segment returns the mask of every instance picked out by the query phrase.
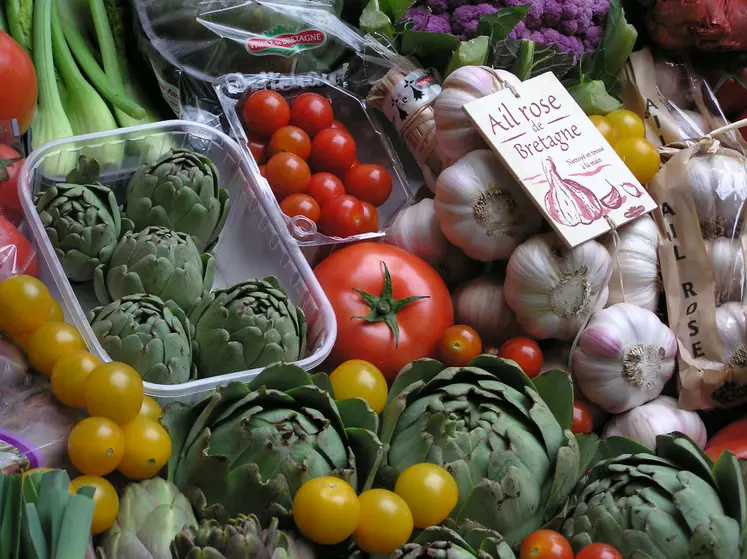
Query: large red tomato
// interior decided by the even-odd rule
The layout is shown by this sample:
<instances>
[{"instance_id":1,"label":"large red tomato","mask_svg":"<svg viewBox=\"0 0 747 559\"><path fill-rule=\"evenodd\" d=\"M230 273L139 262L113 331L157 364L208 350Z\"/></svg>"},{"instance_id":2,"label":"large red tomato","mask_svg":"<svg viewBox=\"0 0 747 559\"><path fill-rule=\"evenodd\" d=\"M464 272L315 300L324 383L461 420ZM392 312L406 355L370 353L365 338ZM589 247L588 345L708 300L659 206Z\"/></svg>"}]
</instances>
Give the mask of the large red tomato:
<instances>
[{"instance_id":1,"label":"large red tomato","mask_svg":"<svg viewBox=\"0 0 747 559\"><path fill-rule=\"evenodd\" d=\"M728 450L735 454L737 458L747 458L747 418L743 418L728 425L716 433L706 444L705 451L714 461L718 460L720 455L723 450Z\"/></svg>"},{"instance_id":2,"label":"large red tomato","mask_svg":"<svg viewBox=\"0 0 747 559\"><path fill-rule=\"evenodd\" d=\"M38 266L33 247L27 238L9 221L4 217L0 217L0 281L6 279L11 276L22 274L33 276L38 276Z\"/></svg>"},{"instance_id":3,"label":"large red tomato","mask_svg":"<svg viewBox=\"0 0 747 559\"><path fill-rule=\"evenodd\" d=\"M404 365L416 359L436 355L441 337L446 329L453 324L453 307L448 289L436 271L423 260L401 249L388 245L365 242L349 246L332 254L315 268L315 273L335 312L338 330L336 342L330 356L333 365L352 359L361 359L375 364L391 383Z\"/></svg>"},{"instance_id":4,"label":"large red tomato","mask_svg":"<svg viewBox=\"0 0 747 559\"><path fill-rule=\"evenodd\" d=\"M34 67L31 60L22 47L7 34L0 31L0 83L5 84L0 90L0 121L17 120L21 135L24 134L29 127L34 114L37 100L37 81Z\"/></svg>"},{"instance_id":5,"label":"large red tomato","mask_svg":"<svg viewBox=\"0 0 747 559\"><path fill-rule=\"evenodd\" d=\"M0 144L0 208L4 213L12 222L17 223L20 221L23 215L23 211L18 192L18 180L23 163L23 161L19 154L12 148L4 144Z\"/></svg>"}]
</instances>

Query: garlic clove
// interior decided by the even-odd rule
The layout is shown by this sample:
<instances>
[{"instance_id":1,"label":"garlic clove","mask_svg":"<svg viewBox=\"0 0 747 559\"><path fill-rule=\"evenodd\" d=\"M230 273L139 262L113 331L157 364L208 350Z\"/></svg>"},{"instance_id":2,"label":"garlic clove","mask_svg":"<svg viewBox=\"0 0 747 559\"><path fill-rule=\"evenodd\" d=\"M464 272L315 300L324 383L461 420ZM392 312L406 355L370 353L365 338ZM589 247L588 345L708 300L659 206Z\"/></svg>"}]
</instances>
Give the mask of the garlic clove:
<instances>
[{"instance_id":1,"label":"garlic clove","mask_svg":"<svg viewBox=\"0 0 747 559\"><path fill-rule=\"evenodd\" d=\"M731 301L741 301L745 278L743 249L739 240L722 237L705 241L705 246L711 262L715 285L715 297L718 305Z\"/></svg>"},{"instance_id":2,"label":"garlic clove","mask_svg":"<svg viewBox=\"0 0 747 559\"><path fill-rule=\"evenodd\" d=\"M504 280L501 274L495 273L477 277L460 286L453 295L453 300L455 315L455 323L464 324L471 327L477 331L484 345L498 345L521 333L514 313L505 301L504 290Z\"/></svg>"},{"instance_id":3,"label":"garlic clove","mask_svg":"<svg viewBox=\"0 0 747 559\"><path fill-rule=\"evenodd\" d=\"M387 230L385 242L394 245L420 257L432 266L436 266L444 260L449 249L449 243L443 234L434 207L434 200L426 198L415 204L404 208L398 215L394 222Z\"/></svg>"},{"instance_id":4,"label":"garlic clove","mask_svg":"<svg viewBox=\"0 0 747 559\"><path fill-rule=\"evenodd\" d=\"M715 318L718 332L724 346L723 363L727 369L732 369L741 368L747 366L747 323L741 303L733 303L727 303L716 309L715 314Z\"/></svg>"}]
</instances>

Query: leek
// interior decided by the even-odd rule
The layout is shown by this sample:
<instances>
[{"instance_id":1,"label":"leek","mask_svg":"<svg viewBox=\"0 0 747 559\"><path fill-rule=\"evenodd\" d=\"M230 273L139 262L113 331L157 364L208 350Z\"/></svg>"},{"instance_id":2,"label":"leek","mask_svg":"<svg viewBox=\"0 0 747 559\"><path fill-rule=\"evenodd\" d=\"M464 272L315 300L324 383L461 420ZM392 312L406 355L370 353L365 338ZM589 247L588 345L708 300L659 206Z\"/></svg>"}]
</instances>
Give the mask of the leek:
<instances>
[{"instance_id":1,"label":"leek","mask_svg":"<svg viewBox=\"0 0 747 559\"><path fill-rule=\"evenodd\" d=\"M52 23L52 38L56 66L66 87L65 105L72 127L76 134L83 134L113 130L119 127L108 106L93 86L90 85L80 71L66 42L59 16L59 10L57 0L52 0L54 4L54 15ZM108 142L85 153L89 157L95 158L103 166L108 165L117 168L121 166L124 153L124 144L120 142Z\"/></svg>"},{"instance_id":2,"label":"leek","mask_svg":"<svg viewBox=\"0 0 747 559\"><path fill-rule=\"evenodd\" d=\"M0 4L0 30L1 30L6 33L9 33L9 31L7 19L5 13L5 9L1 1Z\"/></svg>"},{"instance_id":3,"label":"leek","mask_svg":"<svg viewBox=\"0 0 747 559\"><path fill-rule=\"evenodd\" d=\"M34 18L34 7L33 0L5 0L5 11L9 32L12 38L25 49L27 53L31 54L32 50L32 21Z\"/></svg>"}]
</instances>

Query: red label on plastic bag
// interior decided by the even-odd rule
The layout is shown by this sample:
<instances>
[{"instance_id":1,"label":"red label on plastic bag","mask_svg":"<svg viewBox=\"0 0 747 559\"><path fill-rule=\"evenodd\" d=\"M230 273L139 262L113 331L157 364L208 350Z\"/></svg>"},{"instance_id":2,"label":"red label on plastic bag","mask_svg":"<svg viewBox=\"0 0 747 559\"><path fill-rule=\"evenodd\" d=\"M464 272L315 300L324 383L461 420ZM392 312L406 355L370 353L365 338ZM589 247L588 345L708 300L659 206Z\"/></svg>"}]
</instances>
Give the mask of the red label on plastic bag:
<instances>
[{"instance_id":1,"label":"red label on plastic bag","mask_svg":"<svg viewBox=\"0 0 747 559\"><path fill-rule=\"evenodd\" d=\"M316 48L324 44L327 38L325 33L320 30L312 29L301 31L284 28L272 30L264 35L251 38L247 41L247 50L253 54L258 55L271 55L292 56L302 51Z\"/></svg>"}]
</instances>

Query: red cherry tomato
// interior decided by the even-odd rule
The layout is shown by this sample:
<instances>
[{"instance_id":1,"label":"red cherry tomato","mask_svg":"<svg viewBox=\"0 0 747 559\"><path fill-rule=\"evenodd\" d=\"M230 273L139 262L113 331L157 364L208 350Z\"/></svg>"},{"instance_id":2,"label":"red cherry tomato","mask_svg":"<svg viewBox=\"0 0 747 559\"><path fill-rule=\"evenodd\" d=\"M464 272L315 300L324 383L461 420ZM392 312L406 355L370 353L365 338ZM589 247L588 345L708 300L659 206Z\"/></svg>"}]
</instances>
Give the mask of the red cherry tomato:
<instances>
[{"instance_id":1,"label":"red cherry tomato","mask_svg":"<svg viewBox=\"0 0 747 559\"><path fill-rule=\"evenodd\" d=\"M302 159L295 154L283 152L285 153L279 153L270 158L266 166L266 177L273 191L280 200L293 193L303 193L306 191L311 175L308 164Z\"/></svg>"},{"instance_id":2,"label":"red cherry tomato","mask_svg":"<svg viewBox=\"0 0 747 559\"><path fill-rule=\"evenodd\" d=\"M19 223L23 216L23 211L18 192L18 180L21 169L23 165L23 160L17 152L7 145L0 144L0 207L11 222Z\"/></svg>"},{"instance_id":3,"label":"red cherry tomato","mask_svg":"<svg viewBox=\"0 0 747 559\"><path fill-rule=\"evenodd\" d=\"M329 101L320 95L315 93L304 93L294 100L291 107L291 123L307 132L312 138L321 130L331 127L334 121L334 114L333 109Z\"/></svg>"},{"instance_id":4,"label":"red cherry tomato","mask_svg":"<svg viewBox=\"0 0 747 559\"><path fill-rule=\"evenodd\" d=\"M313 138L312 145L311 160L314 167L315 171L327 171L338 175L342 174L348 170L355 160L356 148L355 142L351 135L346 131L332 128L328 128L321 131Z\"/></svg>"},{"instance_id":5,"label":"red cherry tomato","mask_svg":"<svg viewBox=\"0 0 747 559\"><path fill-rule=\"evenodd\" d=\"M286 216L293 217L303 215L315 223L319 220L321 212L320 206L314 198L306 194L291 194L282 201L280 205L281 209Z\"/></svg>"},{"instance_id":6,"label":"red cherry tomato","mask_svg":"<svg viewBox=\"0 0 747 559\"><path fill-rule=\"evenodd\" d=\"M321 229L326 235L339 237L343 238L362 233L363 231L364 212L361 202L354 197L347 195L341 195L327 201L322 207L320 222Z\"/></svg>"},{"instance_id":7,"label":"red cherry tomato","mask_svg":"<svg viewBox=\"0 0 747 559\"><path fill-rule=\"evenodd\" d=\"M259 171L261 176L266 178L266 171L267 165L260 165L259 167Z\"/></svg>"},{"instance_id":8,"label":"red cherry tomato","mask_svg":"<svg viewBox=\"0 0 747 559\"><path fill-rule=\"evenodd\" d=\"M330 173L324 172L312 174L310 179L307 192L322 206L331 198L345 194L345 189L341 180L336 176Z\"/></svg>"},{"instance_id":9,"label":"red cherry tomato","mask_svg":"<svg viewBox=\"0 0 747 559\"><path fill-rule=\"evenodd\" d=\"M347 130L346 126L339 121L338 120L334 120L330 126L330 128L340 129L345 130Z\"/></svg>"},{"instance_id":10,"label":"red cherry tomato","mask_svg":"<svg viewBox=\"0 0 747 559\"><path fill-rule=\"evenodd\" d=\"M441 358L447 365L455 367L466 367L470 361L482 353L482 342L477 332L469 326L463 325L453 325L446 329L442 338L439 346Z\"/></svg>"},{"instance_id":11,"label":"red cherry tomato","mask_svg":"<svg viewBox=\"0 0 747 559\"><path fill-rule=\"evenodd\" d=\"M528 338L518 337L507 341L501 347L499 351L499 356L506 359L510 359L514 361L519 365L526 375L532 378L536 376L540 373L543 362L543 358L541 350L535 341Z\"/></svg>"},{"instance_id":12,"label":"red cherry tomato","mask_svg":"<svg viewBox=\"0 0 747 559\"><path fill-rule=\"evenodd\" d=\"M30 58L20 45L13 40L8 34L0 32L0 83L5 84L0 90L0 121L9 121L15 118L18 122L20 134L24 134L30 126L36 107L38 89L35 70Z\"/></svg>"},{"instance_id":13,"label":"red cherry tomato","mask_svg":"<svg viewBox=\"0 0 747 559\"><path fill-rule=\"evenodd\" d=\"M520 549L520 559L573 559L573 551L568 541L559 533L549 530L538 530L529 535L522 543Z\"/></svg>"},{"instance_id":14,"label":"red cherry tomato","mask_svg":"<svg viewBox=\"0 0 747 559\"><path fill-rule=\"evenodd\" d=\"M350 168L351 169L360 165L360 163L356 157L353 162Z\"/></svg>"},{"instance_id":15,"label":"red cherry tomato","mask_svg":"<svg viewBox=\"0 0 747 559\"><path fill-rule=\"evenodd\" d=\"M265 138L254 133L247 133L247 143L253 157L258 165L264 165L267 161L267 142Z\"/></svg>"},{"instance_id":16,"label":"red cherry tomato","mask_svg":"<svg viewBox=\"0 0 747 559\"><path fill-rule=\"evenodd\" d=\"M277 130L273 135L268 145L268 152L270 157L278 153L285 152L293 153L305 160L308 158L311 152L311 140L305 131L295 126L286 126Z\"/></svg>"},{"instance_id":17,"label":"red cherry tomato","mask_svg":"<svg viewBox=\"0 0 747 559\"><path fill-rule=\"evenodd\" d=\"M607 544L599 543L594 543L585 547L576 555L576 559L623 559L622 554L613 547Z\"/></svg>"},{"instance_id":18,"label":"red cherry tomato","mask_svg":"<svg viewBox=\"0 0 747 559\"><path fill-rule=\"evenodd\" d=\"M23 274L36 277L38 273L38 265L33 246L25 236L8 220L4 217L0 217L0 281L7 279L11 276Z\"/></svg>"},{"instance_id":19,"label":"red cherry tomato","mask_svg":"<svg viewBox=\"0 0 747 559\"><path fill-rule=\"evenodd\" d=\"M392 180L390 175L386 169L378 165L372 164L360 164L350 168L345 175L345 186L348 193L372 204L376 206L382 205L388 198L391 193L392 187Z\"/></svg>"},{"instance_id":20,"label":"red cherry tomato","mask_svg":"<svg viewBox=\"0 0 747 559\"><path fill-rule=\"evenodd\" d=\"M576 399L574 402L572 428L573 434L590 433L593 431L593 416L591 408L583 401Z\"/></svg>"},{"instance_id":21,"label":"red cherry tomato","mask_svg":"<svg viewBox=\"0 0 747 559\"><path fill-rule=\"evenodd\" d=\"M284 126L288 125L291 115L290 107L283 97L275 91L263 90L254 93L247 99L242 112L244 122L248 130L264 137L270 137L275 131Z\"/></svg>"},{"instance_id":22,"label":"red cherry tomato","mask_svg":"<svg viewBox=\"0 0 747 559\"><path fill-rule=\"evenodd\" d=\"M363 208L362 233L375 232L379 231L379 217L376 208L371 204L364 201L360 201Z\"/></svg>"}]
</instances>

